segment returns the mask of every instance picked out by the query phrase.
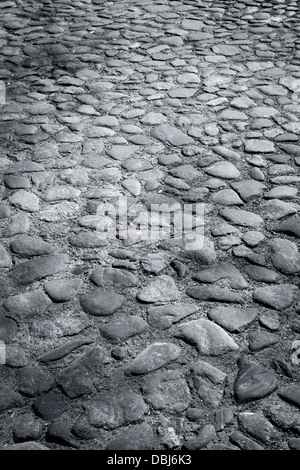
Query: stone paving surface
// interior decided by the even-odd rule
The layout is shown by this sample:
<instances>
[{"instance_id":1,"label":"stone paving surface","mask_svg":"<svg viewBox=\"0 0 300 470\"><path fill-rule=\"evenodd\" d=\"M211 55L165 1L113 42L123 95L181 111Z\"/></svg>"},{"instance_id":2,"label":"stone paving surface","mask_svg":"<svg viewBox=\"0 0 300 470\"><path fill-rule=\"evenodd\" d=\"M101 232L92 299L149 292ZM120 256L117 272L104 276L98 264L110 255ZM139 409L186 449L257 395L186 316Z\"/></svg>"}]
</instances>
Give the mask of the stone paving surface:
<instances>
[{"instance_id":1,"label":"stone paving surface","mask_svg":"<svg viewBox=\"0 0 300 470\"><path fill-rule=\"evenodd\" d=\"M0 254L0 356L0 435L1 449L168 450L279 450L300 449L300 354L299 249L300 227L298 188L300 179L300 14L297 0L226 0L123 0L3 0L0 6L1 153ZM180 212L186 203L204 207L204 238L197 232L197 244L178 236L168 237L168 206ZM135 237L144 223L142 208L154 208L167 212L152 240ZM109 237L113 207L119 219L127 215L131 230ZM127 201L127 209L119 205L120 200Z\"/></svg>"}]
</instances>

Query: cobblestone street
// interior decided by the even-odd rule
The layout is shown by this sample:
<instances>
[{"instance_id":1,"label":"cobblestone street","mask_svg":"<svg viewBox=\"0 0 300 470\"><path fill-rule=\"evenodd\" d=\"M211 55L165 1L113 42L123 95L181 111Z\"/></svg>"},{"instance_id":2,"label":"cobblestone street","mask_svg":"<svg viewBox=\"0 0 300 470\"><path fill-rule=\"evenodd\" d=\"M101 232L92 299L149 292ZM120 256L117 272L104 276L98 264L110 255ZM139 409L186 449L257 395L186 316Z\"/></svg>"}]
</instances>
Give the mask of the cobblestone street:
<instances>
[{"instance_id":1,"label":"cobblestone street","mask_svg":"<svg viewBox=\"0 0 300 470\"><path fill-rule=\"evenodd\" d=\"M300 206L299 202L300 162L300 3L293 0L176 0L2 0L0 4L0 341L0 450L300 450L300 319L299 274Z\"/></svg>"}]
</instances>

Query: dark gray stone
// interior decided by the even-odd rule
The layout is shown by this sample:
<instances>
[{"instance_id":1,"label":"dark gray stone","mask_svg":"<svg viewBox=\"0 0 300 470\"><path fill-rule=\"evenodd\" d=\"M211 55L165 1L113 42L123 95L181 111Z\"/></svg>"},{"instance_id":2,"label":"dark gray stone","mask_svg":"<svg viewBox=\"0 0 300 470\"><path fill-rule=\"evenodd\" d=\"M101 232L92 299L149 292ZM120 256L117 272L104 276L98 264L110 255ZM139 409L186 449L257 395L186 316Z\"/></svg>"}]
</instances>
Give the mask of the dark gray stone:
<instances>
[{"instance_id":1,"label":"dark gray stone","mask_svg":"<svg viewBox=\"0 0 300 470\"><path fill-rule=\"evenodd\" d=\"M277 232L286 233L286 234L291 235L295 237L300 238L300 217L294 217L283 221L283 222L279 223L274 229L273 227L273 231Z\"/></svg>"},{"instance_id":2,"label":"dark gray stone","mask_svg":"<svg viewBox=\"0 0 300 470\"><path fill-rule=\"evenodd\" d=\"M224 393L225 379L226 381L227 374L222 371L209 363L201 360L198 360L192 368L191 371L193 382L194 387L197 393L200 398L204 403L209 405L215 407L219 406L222 400Z\"/></svg>"},{"instance_id":3,"label":"dark gray stone","mask_svg":"<svg viewBox=\"0 0 300 470\"><path fill-rule=\"evenodd\" d=\"M10 275L20 283L26 285L39 280L43 278L57 273L62 271L66 268L66 264L68 260L68 256L63 254L50 256L40 257L15 265L11 270Z\"/></svg>"},{"instance_id":4,"label":"dark gray stone","mask_svg":"<svg viewBox=\"0 0 300 470\"><path fill-rule=\"evenodd\" d=\"M262 267L264 266L250 265L246 265L243 269L246 274L250 277L250 279L261 282L270 283L275 283L279 281L280 277L280 275L275 271L268 268Z\"/></svg>"},{"instance_id":5,"label":"dark gray stone","mask_svg":"<svg viewBox=\"0 0 300 470\"><path fill-rule=\"evenodd\" d=\"M157 449L158 441L156 436L151 426L146 423L141 423L143 424L138 424L127 430L121 432L110 442L106 448L106 450L115 451L119 450L124 451L130 450L136 451L153 450Z\"/></svg>"},{"instance_id":6,"label":"dark gray stone","mask_svg":"<svg viewBox=\"0 0 300 470\"><path fill-rule=\"evenodd\" d=\"M230 437L230 441L235 444L242 450L254 451L261 450L266 450L262 446L251 439L247 437L239 431L235 431Z\"/></svg>"},{"instance_id":7,"label":"dark gray stone","mask_svg":"<svg viewBox=\"0 0 300 470\"><path fill-rule=\"evenodd\" d=\"M79 297L81 307L83 311L90 314L94 316L107 316L111 315L121 307L125 302L125 297L117 293L113 292L109 292L103 291L99 289L95 289L95 290L83 295Z\"/></svg>"},{"instance_id":8,"label":"dark gray stone","mask_svg":"<svg viewBox=\"0 0 300 470\"><path fill-rule=\"evenodd\" d=\"M44 427L42 422L34 417L31 413L26 413L18 418L14 423L12 429L14 440L17 442L27 441L33 440L37 440L42 438L44 431Z\"/></svg>"},{"instance_id":9,"label":"dark gray stone","mask_svg":"<svg viewBox=\"0 0 300 470\"><path fill-rule=\"evenodd\" d=\"M82 285L82 280L78 278L74 279L69 279L49 280L44 282L44 287L47 294L54 302L64 302L70 300L74 298L80 289Z\"/></svg>"},{"instance_id":10,"label":"dark gray stone","mask_svg":"<svg viewBox=\"0 0 300 470\"><path fill-rule=\"evenodd\" d=\"M21 393L25 395L30 397L34 397L40 395L44 392L46 392L52 388L55 383L53 375L47 371L35 366L28 365L21 369L17 370L18 388Z\"/></svg>"},{"instance_id":11,"label":"dark gray stone","mask_svg":"<svg viewBox=\"0 0 300 470\"><path fill-rule=\"evenodd\" d=\"M91 281L95 283L98 286L103 287L101 286L111 285L123 287L130 287L138 285L138 277L134 274L124 269L111 268L107 268L97 267L93 272L90 277Z\"/></svg>"},{"instance_id":12,"label":"dark gray stone","mask_svg":"<svg viewBox=\"0 0 300 470\"><path fill-rule=\"evenodd\" d=\"M168 371L159 371L144 378L144 384L142 387L144 399L156 410L183 410L188 407L190 400L190 393L188 385L185 379L180 371L172 370Z\"/></svg>"},{"instance_id":13,"label":"dark gray stone","mask_svg":"<svg viewBox=\"0 0 300 470\"><path fill-rule=\"evenodd\" d=\"M13 319L8 317L2 316L0 318L0 340L5 342L3 343L10 343L13 339L17 333L18 329L18 325L16 321Z\"/></svg>"},{"instance_id":14,"label":"dark gray stone","mask_svg":"<svg viewBox=\"0 0 300 470\"><path fill-rule=\"evenodd\" d=\"M43 240L37 238L26 236L22 236L15 239L11 242L10 247L13 252L19 254L17 255L28 257L42 255L51 254L56 251L56 247L48 243Z\"/></svg>"},{"instance_id":15,"label":"dark gray stone","mask_svg":"<svg viewBox=\"0 0 300 470\"><path fill-rule=\"evenodd\" d=\"M126 375L142 375L156 370L178 359L181 353L181 348L173 343L153 343L140 352L126 369L125 371Z\"/></svg>"},{"instance_id":16,"label":"dark gray stone","mask_svg":"<svg viewBox=\"0 0 300 470\"><path fill-rule=\"evenodd\" d=\"M94 380L95 380L102 375L103 361L106 355L106 350L100 346L96 346L88 351L78 359L65 368L59 371L56 376L56 380L68 397L72 398L79 397L94 391Z\"/></svg>"},{"instance_id":17,"label":"dark gray stone","mask_svg":"<svg viewBox=\"0 0 300 470\"><path fill-rule=\"evenodd\" d=\"M46 362L55 361L60 359L66 356L76 349L84 345L86 345L92 343L93 341L89 339L75 339L75 340L67 342L61 346L59 346L44 354L38 357L39 361L42 362Z\"/></svg>"},{"instance_id":18,"label":"dark gray stone","mask_svg":"<svg viewBox=\"0 0 300 470\"><path fill-rule=\"evenodd\" d=\"M2 383L0 385L0 411L3 411L10 408L24 405L23 399L22 398L20 394L14 391L8 386Z\"/></svg>"},{"instance_id":19,"label":"dark gray stone","mask_svg":"<svg viewBox=\"0 0 300 470\"><path fill-rule=\"evenodd\" d=\"M201 449L206 447L209 443L209 442L214 440L217 438L217 434L215 428L212 424L207 424L201 428L197 433L195 437L187 438L184 442L184 448L190 451L193 451Z\"/></svg>"},{"instance_id":20,"label":"dark gray stone","mask_svg":"<svg viewBox=\"0 0 300 470\"><path fill-rule=\"evenodd\" d=\"M246 356L242 356L238 361L238 372L234 384L234 394L236 401L240 404L248 403L254 400L260 399L268 396L277 389L277 380L273 372Z\"/></svg>"},{"instance_id":21,"label":"dark gray stone","mask_svg":"<svg viewBox=\"0 0 300 470\"><path fill-rule=\"evenodd\" d=\"M4 301L3 306L9 313L18 315L19 316L24 316L38 314L42 314L52 303L48 296L44 292L42 289L37 289L32 291L10 297Z\"/></svg>"},{"instance_id":22,"label":"dark gray stone","mask_svg":"<svg viewBox=\"0 0 300 470\"><path fill-rule=\"evenodd\" d=\"M47 421L50 421L56 419L69 409L68 401L64 395L51 391L50 391L38 397L34 402L32 406L34 411L36 415Z\"/></svg>"},{"instance_id":23,"label":"dark gray stone","mask_svg":"<svg viewBox=\"0 0 300 470\"><path fill-rule=\"evenodd\" d=\"M279 439L280 433L276 429L265 417L260 415L260 414L247 411L238 414L238 420L239 426L241 430L249 434L258 440L266 444L270 444Z\"/></svg>"},{"instance_id":24,"label":"dark gray stone","mask_svg":"<svg viewBox=\"0 0 300 470\"><path fill-rule=\"evenodd\" d=\"M249 350L252 352L256 352L276 344L279 342L279 337L276 335L272 333L263 331L254 331L249 334L248 338L249 342Z\"/></svg>"},{"instance_id":25,"label":"dark gray stone","mask_svg":"<svg viewBox=\"0 0 300 470\"><path fill-rule=\"evenodd\" d=\"M112 321L100 327L100 331L103 337L104 337L113 343L117 343L124 342L131 337L142 333L146 330L147 326L147 322L140 317L136 315L129 315L129 316L112 320Z\"/></svg>"},{"instance_id":26,"label":"dark gray stone","mask_svg":"<svg viewBox=\"0 0 300 470\"><path fill-rule=\"evenodd\" d=\"M260 287L255 289L252 295L254 301L262 304L280 311L285 309L292 305L297 298L299 294L299 289L296 285L292 284L281 284L277 285L273 285L265 287Z\"/></svg>"},{"instance_id":27,"label":"dark gray stone","mask_svg":"<svg viewBox=\"0 0 300 470\"><path fill-rule=\"evenodd\" d=\"M233 292L229 289L224 287L224 288L216 286L202 286L198 287L192 287L186 290L187 295L197 300L215 301L220 302L225 302L244 303L245 300L243 295Z\"/></svg>"},{"instance_id":28,"label":"dark gray stone","mask_svg":"<svg viewBox=\"0 0 300 470\"><path fill-rule=\"evenodd\" d=\"M282 399L290 403L299 408L300 408L300 386L297 384L291 384L284 388L285 389L279 391L278 394Z\"/></svg>"}]
</instances>

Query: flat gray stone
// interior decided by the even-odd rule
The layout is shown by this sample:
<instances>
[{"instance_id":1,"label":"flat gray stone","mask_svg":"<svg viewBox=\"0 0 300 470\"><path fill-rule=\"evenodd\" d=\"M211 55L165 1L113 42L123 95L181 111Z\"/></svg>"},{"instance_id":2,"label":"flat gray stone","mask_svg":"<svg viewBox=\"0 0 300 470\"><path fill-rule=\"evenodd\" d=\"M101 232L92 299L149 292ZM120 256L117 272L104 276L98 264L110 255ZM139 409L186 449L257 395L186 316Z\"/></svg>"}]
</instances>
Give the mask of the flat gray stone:
<instances>
[{"instance_id":1,"label":"flat gray stone","mask_svg":"<svg viewBox=\"0 0 300 470\"><path fill-rule=\"evenodd\" d=\"M234 431L234 432L230 437L230 441L234 444L238 446L241 450L250 451L257 451L266 450L262 446L255 441L246 436L242 433L238 431Z\"/></svg>"},{"instance_id":2,"label":"flat gray stone","mask_svg":"<svg viewBox=\"0 0 300 470\"><path fill-rule=\"evenodd\" d=\"M279 113L279 112L276 108L268 106L258 106L248 110L248 114L250 117L257 118L267 118L272 117Z\"/></svg>"},{"instance_id":3,"label":"flat gray stone","mask_svg":"<svg viewBox=\"0 0 300 470\"><path fill-rule=\"evenodd\" d=\"M265 240L265 236L260 231L256 231L252 230L254 231L249 231L244 234L242 238L245 244L251 247L255 247L259 245L261 242Z\"/></svg>"},{"instance_id":4,"label":"flat gray stone","mask_svg":"<svg viewBox=\"0 0 300 470\"><path fill-rule=\"evenodd\" d=\"M249 180L244 180L237 182L231 183L232 188L236 191L245 202L255 199L263 195L263 191L267 188L267 186L261 182L251 179Z\"/></svg>"},{"instance_id":5,"label":"flat gray stone","mask_svg":"<svg viewBox=\"0 0 300 470\"><path fill-rule=\"evenodd\" d=\"M134 423L143 419L148 410L148 408L141 395L132 390L128 387L120 387L113 390L106 390L97 394L97 397L90 400L84 405L86 409L85 414L90 425L98 429L101 428L107 430L111 430Z\"/></svg>"},{"instance_id":6,"label":"flat gray stone","mask_svg":"<svg viewBox=\"0 0 300 470\"><path fill-rule=\"evenodd\" d=\"M193 165L187 164L186 165L182 165L178 166L173 169L170 169L170 174L176 178L180 178L187 181L191 181L202 176L202 173L196 169Z\"/></svg>"},{"instance_id":7,"label":"flat gray stone","mask_svg":"<svg viewBox=\"0 0 300 470\"><path fill-rule=\"evenodd\" d=\"M106 357L106 350L100 346L96 346L89 350L78 359L66 367L62 369L56 374L55 378L57 382L62 388L66 395L71 398L79 397L94 392L94 383L102 374L103 362Z\"/></svg>"},{"instance_id":8,"label":"flat gray stone","mask_svg":"<svg viewBox=\"0 0 300 470\"><path fill-rule=\"evenodd\" d=\"M190 402L191 397L188 385L182 373L176 370L169 370L167 371L159 371L144 378L144 383L142 387L143 395L146 402L151 405L152 408L156 410L165 410L170 411L178 409L186 409Z\"/></svg>"},{"instance_id":9,"label":"flat gray stone","mask_svg":"<svg viewBox=\"0 0 300 470\"><path fill-rule=\"evenodd\" d=\"M217 434L215 428L212 424L206 424L196 433L195 437L187 438L185 439L184 443L184 447L190 451L194 451L199 450L205 448L207 449L210 442L215 440L217 438Z\"/></svg>"},{"instance_id":10,"label":"flat gray stone","mask_svg":"<svg viewBox=\"0 0 300 470\"><path fill-rule=\"evenodd\" d=\"M23 451L28 450L33 451L37 451L50 450L50 448L43 445L35 441L26 441L28 442L23 442L15 444L12 444L2 447L1 450L15 451L16 450Z\"/></svg>"},{"instance_id":11,"label":"flat gray stone","mask_svg":"<svg viewBox=\"0 0 300 470\"><path fill-rule=\"evenodd\" d=\"M58 360L66 356L76 349L84 345L86 345L92 343L92 340L88 339L75 339L53 349L38 357L39 361L45 363Z\"/></svg>"},{"instance_id":12,"label":"flat gray stone","mask_svg":"<svg viewBox=\"0 0 300 470\"><path fill-rule=\"evenodd\" d=\"M273 333L257 330L259 331L254 331L250 333L248 337L249 345L249 350L252 352L256 352L271 346L278 343L279 341L279 337Z\"/></svg>"},{"instance_id":13,"label":"flat gray stone","mask_svg":"<svg viewBox=\"0 0 300 470\"><path fill-rule=\"evenodd\" d=\"M273 286L261 287L255 289L252 296L254 301L275 309L280 311L285 309L292 305L296 300L299 293L299 289L296 285L292 284L281 284Z\"/></svg>"},{"instance_id":14,"label":"flat gray stone","mask_svg":"<svg viewBox=\"0 0 300 470\"><path fill-rule=\"evenodd\" d=\"M280 434L272 424L264 417L257 413L246 411L238 414L238 419L239 427L243 431L249 434L256 439L266 444L270 444L280 438Z\"/></svg>"},{"instance_id":15,"label":"flat gray stone","mask_svg":"<svg viewBox=\"0 0 300 470\"><path fill-rule=\"evenodd\" d=\"M275 271L270 269L263 266L261 266L249 264L244 267L244 271L250 278L251 279L260 282L271 283L275 283L279 281L280 279L280 275Z\"/></svg>"},{"instance_id":16,"label":"flat gray stone","mask_svg":"<svg viewBox=\"0 0 300 470\"><path fill-rule=\"evenodd\" d=\"M300 217L294 217L283 221L276 226L273 230L275 232L285 233L289 235L291 235L297 238L300 238Z\"/></svg>"},{"instance_id":17,"label":"flat gray stone","mask_svg":"<svg viewBox=\"0 0 300 470\"><path fill-rule=\"evenodd\" d=\"M169 327L173 324L178 322L184 318L196 312L198 307L193 304L176 303L175 305L171 305L153 306L148 309L148 321L151 327L159 329L165 329Z\"/></svg>"},{"instance_id":18,"label":"flat gray stone","mask_svg":"<svg viewBox=\"0 0 300 470\"><path fill-rule=\"evenodd\" d=\"M198 319L180 325L175 328L174 335L181 338L194 345L200 354L214 356L222 355L232 351L236 351L239 347L228 334L227 332L210 320L202 319Z\"/></svg>"},{"instance_id":19,"label":"flat gray stone","mask_svg":"<svg viewBox=\"0 0 300 470\"><path fill-rule=\"evenodd\" d=\"M244 303L245 300L243 295L233 292L229 289L225 287L211 286L203 286L197 287L191 287L186 290L187 295L197 300L201 300L217 302L227 302L240 303Z\"/></svg>"},{"instance_id":20,"label":"flat gray stone","mask_svg":"<svg viewBox=\"0 0 300 470\"><path fill-rule=\"evenodd\" d=\"M109 291L103 291L100 289L96 289L83 295L79 296L80 305L84 312L88 313L94 316L110 316L122 306L125 302L125 297L117 293Z\"/></svg>"},{"instance_id":21,"label":"flat gray stone","mask_svg":"<svg viewBox=\"0 0 300 470\"><path fill-rule=\"evenodd\" d=\"M244 331L247 327L257 319L259 311L257 308L244 308L244 309L232 306L228 307L224 306L219 306L212 309L208 314L208 318L216 323L220 326L231 332L240 332Z\"/></svg>"},{"instance_id":22,"label":"flat gray stone","mask_svg":"<svg viewBox=\"0 0 300 470\"><path fill-rule=\"evenodd\" d=\"M271 261L275 268L282 272L286 274L296 274L300 269L300 256L297 245L293 242L287 239L274 238L269 242L269 246L271 250Z\"/></svg>"},{"instance_id":23,"label":"flat gray stone","mask_svg":"<svg viewBox=\"0 0 300 470\"><path fill-rule=\"evenodd\" d=\"M141 424L137 424L133 426L129 429L121 432L107 445L106 450L113 451L145 451L154 450L157 448L158 442L157 438L151 426L147 423L143 423Z\"/></svg>"},{"instance_id":24,"label":"flat gray stone","mask_svg":"<svg viewBox=\"0 0 300 470\"><path fill-rule=\"evenodd\" d=\"M44 282L44 287L46 292L49 296L54 302L64 302L73 299L76 295L80 289L82 285L82 280L78 278L79 279L69 279L49 280Z\"/></svg>"},{"instance_id":25,"label":"flat gray stone","mask_svg":"<svg viewBox=\"0 0 300 470\"><path fill-rule=\"evenodd\" d=\"M272 96L285 96L287 93L287 89L285 88L281 85L274 84L272 85L263 85L258 87L258 89L264 93L264 94Z\"/></svg>"},{"instance_id":26,"label":"flat gray stone","mask_svg":"<svg viewBox=\"0 0 300 470\"><path fill-rule=\"evenodd\" d=\"M284 400L290 403L299 408L300 408L300 389L299 385L295 384L289 384L288 386L278 392L278 395Z\"/></svg>"},{"instance_id":27,"label":"flat gray stone","mask_svg":"<svg viewBox=\"0 0 300 470\"><path fill-rule=\"evenodd\" d=\"M62 271L65 270L67 261L68 261L68 256L63 254L58 255L39 257L33 259L16 265L11 269L10 276L12 277L20 283L26 285Z\"/></svg>"},{"instance_id":28,"label":"flat gray stone","mask_svg":"<svg viewBox=\"0 0 300 470\"><path fill-rule=\"evenodd\" d=\"M51 421L55 419L60 417L64 412L68 411L69 407L67 398L63 395L61 393L57 393L50 390L49 392L43 394L34 400L32 407L36 415L41 418L47 421Z\"/></svg>"},{"instance_id":29,"label":"flat gray stone","mask_svg":"<svg viewBox=\"0 0 300 470\"><path fill-rule=\"evenodd\" d=\"M236 192L231 189L225 189L217 192L212 195L211 200L213 203L222 205L226 206L243 205L243 201L242 201Z\"/></svg>"},{"instance_id":30,"label":"flat gray stone","mask_svg":"<svg viewBox=\"0 0 300 470\"><path fill-rule=\"evenodd\" d=\"M42 289L35 289L35 290L16 295L10 297L4 301L3 306L7 311L13 314L19 315L20 317L30 315L38 314L42 314L52 303L48 296L46 295Z\"/></svg>"},{"instance_id":31,"label":"flat gray stone","mask_svg":"<svg viewBox=\"0 0 300 470\"><path fill-rule=\"evenodd\" d=\"M107 268L97 267L92 273L90 278L93 283L100 287L102 286L111 285L117 286L128 287L137 286L139 282L138 277L134 274L124 269L112 268Z\"/></svg>"},{"instance_id":32,"label":"flat gray stone","mask_svg":"<svg viewBox=\"0 0 300 470\"><path fill-rule=\"evenodd\" d=\"M10 268L12 265L12 259L9 253L4 246L0 243L0 267L3 268Z\"/></svg>"},{"instance_id":33,"label":"flat gray stone","mask_svg":"<svg viewBox=\"0 0 300 470\"><path fill-rule=\"evenodd\" d=\"M279 199L273 199L261 204L260 203L259 212L264 219L279 220L283 218L297 213L297 207L290 203L283 201Z\"/></svg>"},{"instance_id":34,"label":"flat gray stone","mask_svg":"<svg viewBox=\"0 0 300 470\"><path fill-rule=\"evenodd\" d=\"M49 390L53 387L55 383L54 376L48 371L36 366L27 365L27 366L17 370L18 390L26 396L32 397L40 395L45 392Z\"/></svg>"},{"instance_id":35,"label":"flat gray stone","mask_svg":"<svg viewBox=\"0 0 300 470\"><path fill-rule=\"evenodd\" d=\"M26 236L22 236L13 240L10 245L11 250L21 256L29 256L27 257L42 255L51 254L56 251L56 247L53 245L41 239L34 237Z\"/></svg>"},{"instance_id":36,"label":"flat gray stone","mask_svg":"<svg viewBox=\"0 0 300 470\"><path fill-rule=\"evenodd\" d=\"M245 141L245 152L250 153L272 153L276 151L276 149L274 145L271 141L260 139L250 139Z\"/></svg>"},{"instance_id":37,"label":"flat gray stone","mask_svg":"<svg viewBox=\"0 0 300 470\"><path fill-rule=\"evenodd\" d=\"M192 380L193 378L193 384L201 400L206 404L215 407L219 406L222 400L224 394L224 390L225 380L228 375L216 367L207 362L200 360L198 360L194 365L191 370Z\"/></svg>"},{"instance_id":38,"label":"flat gray stone","mask_svg":"<svg viewBox=\"0 0 300 470\"><path fill-rule=\"evenodd\" d=\"M288 186L284 185L283 186L275 187L273 188L269 191L264 194L264 198L269 199L294 199L296 196L298 192L298 188L292 186Z\"/></svg>"},{"instance_id":39,"label":"flat gray stone","mask_svg":"<svg viewBox=\"0 0 300 470\"><path fill-rule=\"evenodd\" d=\"M181 348L173 343L161 343L157 342L150 345L140 352L132 362L125 370L126 375L142 375L147 373L152 372L178 359L181 354Z\"/></svg>"},{"instance_id":40,"label":"flat gray stone","mask_svg":"<svg viewBox=\"0 0 300 470\"><path fill-rule=\"evenodd\" d=\"M70 236L68 240L71 245L80 248L99 248L107 245L107 240L100 235L95 231L82 231ZM98 220L99 222L99 217Z\"/></svg>"},{"instance_id":41,"label":"flat gray stone","mask_svg":"<svg viewBox=\"0 0 300 470\"><path fill-rule=\"evenodd\" d=\"M42 199L46 202L53 202L63 200L68 200L72 199L77 198L80 196L81 192L82 191L72 186L62 185L60 186L53 186L45 191L42 195Z\"/></svg>"},{"instance_id":42,"label":"flat gray stone","mask_svg":"<svg viewBox=\"0 0 300 470\"><path fill-rule=\"evenodd\" d=\"M219 177L227 179L235 179L240 177L240 172L233 163L226 161L222 161L215 163L212 167L206 168L205 168L204 172L215 177Z\"/></svg>"},{"instance_id":43,"label":"flat gray stone","mask_svg":"<svg viewBox=\"0 0 300 470\"><path fill-rule=\"evenodd\" d=\"M18 330L18 326L17 321L11 318L3 316L1 316L0 319L0 340L5 342L3 343L9 343L13 340L16 335Z\"/></svg>"},{"instance_id":44,"label":"flat gray stone","mask_svg":"<svg viewBox=\"0 0 300 470\"><path fill-rule=\"evenodd\" d=\"M252 212L239 209L224 208L220 210L220 215L230 222L236 225L239 225L247 227L258 228L264 224L264 220L258 215Z\"/></svg>"},{"instance_id":45,"label":"flat gray stone","mask_svg":"<svg viewBox=\"0 0 300 470\"><path fill-rule=\"evenodd\" d=\"M147 322L140 317L136 315L131 315L121 318L115 319L104 325L100 327L100 331L101 335L113 343L119 343L124 342L131 337L143 333L146 329L148 325Z\"/></svg>"},{"instance_id":46,"label":"flat gray stone","mask_svg":"<svg viewBox=\"0 0 300 470\"><path fill-rule=\"evenodd\" d=\"M223 120L229 120L246 121L248 120L248 116L244 113L240 111L237 111L232 109L228 109L223 111L219 114L219 118Z\"/></svg>"},{"instance_id":47,"label":"flat gray stone","mask_svg":"<svg viewBox=\"0 0 300 470\"><path fill-rule=\"evenodd\" d=\"M223 146L216 146L212 147L212 149L215 153L232 162L237 162L241 161L241 157L239 153Z\"/></svg>"},{"instance_id":48,"label":"flat gray stone","mask_svg":"<svg viewBox=\"0 0 300 470\"><path fill-rule=\"evenodd\" d=\"M0 384L0 410L3 411L10 408L24 405L23 399L22 399L21 395L13 390L8 386L4 384Z\"/></svg>"},{"instance_id":49,"label":"flat gray stone","mask_svg":"<svg viewBox=\"0 0 300 470\"><path fill-rule=\"evenodd\" d=\"M187 239L183 241L182 255L188 258L193 259L198 262L205 266L206 265L212 265L216 260L217 256L214 245L213 241L207 237L200 235L201 236L191 237L191 240ZM201 231L201 225L199 231Z\"/></svg>"},{"instance_id":50,"label":"flat gray stone","mask_svg":"<svg viewBox=\"0 0 300 470\"><path fill-rule=\"evenodd\" d=\"M180 293L172 277L167 275L162 275L148 281L147 285L140 290L137 294L137 299L143 302L152 303L163 302L176 301L179 297Z\"/></svg>"},{"instance_id":51,"label":"flat gray stone","mask_svg":"<svg viewBox=\"0 0 300 470\"><path fill-rule=\"evenodd\" d=\"M15 192L9 199L11 204L21 209L22 210L30 212L37 212L39 209L39 200L38 196L31 192L26 191L22 189L20 190Z\"/></svg>"},{"instance_id":52,"label":"flat gray stone","mask_svg":"<svg viewBox=\"0 0 300 470\"><path fill-rule=\"evenodd\" d=\"M138 149L139 147L136 145L126 145L116 144L111 147L111 148L106 150L106 154L116 160L125 160L132 156Z\"/></svg>"},{"instance_id":53,"label":"flat gray stone","mask_svg":"<svg viewBox=\"0 0 300 470\"><path fill-rule=\"evenodd\" d=\"M194 140L186 134L179 129L175 127L168 124L163 124L151 130L151 136L163 142L166 142L176 147L186 145L193 144Z\"/></svg>"},{"instance_id":54,"label":"flat gray stone","mask_svg":"<svg viewBox=\"0 0 300 470\"><path fill-rule=\"evenodd\" d=\"M246 356L242 356L238 361L238 372L234 384L234 395L238 404L245 404L255 400L267 397L277 389L277 380L273 372Z\"/></svg>"},{"instance_id":55,"label":"flat gray stone","mask_svg":"<svg viewBox=\"0 0 300 470\"><path fill-rule=\"evenodd\" d=\"M246 289L249 285L240 272L233 264L225 262L221 262L221 263L206 269L199 272L192 278L200 282L204 282L213 283L222 279L228 280L231 287L235 289Z\"/></svg>"}]
</instances>

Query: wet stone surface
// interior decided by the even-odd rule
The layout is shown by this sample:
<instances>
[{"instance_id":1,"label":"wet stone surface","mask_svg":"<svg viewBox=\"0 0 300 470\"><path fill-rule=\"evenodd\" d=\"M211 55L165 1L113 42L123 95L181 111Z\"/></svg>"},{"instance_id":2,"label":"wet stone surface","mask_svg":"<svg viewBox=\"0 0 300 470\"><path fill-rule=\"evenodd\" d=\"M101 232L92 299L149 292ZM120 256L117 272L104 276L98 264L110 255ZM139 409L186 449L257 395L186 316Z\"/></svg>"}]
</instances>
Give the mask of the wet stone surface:
<instances>
[{"instance_id":1,"label":"wet stone surface","mask_svg":"<svg viewBox=\"0 0 300 470\"><path fill-rule=\"evenodd\" d=\"M299 450L299 422L296 413L299 408L299 287L300 77L299 6L297 1L167 0L113 2L104 0L49 0L42 2L7 0L1 2L0 33L0 389L0 448L8 450L183 450Z\"/></svg>"}]
</instances>

